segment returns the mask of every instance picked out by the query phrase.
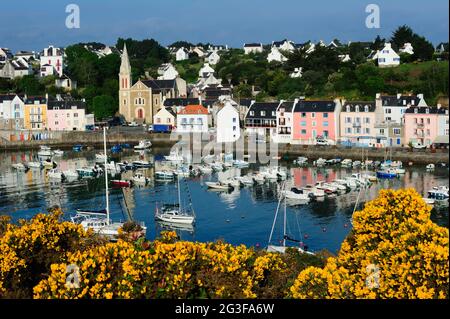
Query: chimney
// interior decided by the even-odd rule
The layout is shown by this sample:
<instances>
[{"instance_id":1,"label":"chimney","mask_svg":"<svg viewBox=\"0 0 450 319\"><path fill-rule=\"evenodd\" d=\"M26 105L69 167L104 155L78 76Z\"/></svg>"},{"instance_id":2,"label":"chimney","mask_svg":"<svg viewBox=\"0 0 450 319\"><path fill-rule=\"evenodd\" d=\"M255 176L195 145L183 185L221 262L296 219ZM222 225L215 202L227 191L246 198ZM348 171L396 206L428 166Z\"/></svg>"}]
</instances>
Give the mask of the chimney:
<instances>
[{"instance_id":1,"label":"chimney","mask_svg":"<svg viewBox=\"0 0 450 319\"><path fill-rule=\"evenodd\" d=\"M401 93L397 93L397 99L400 99L401 95Z\"/></svg>"},{"instance_id":2,"label":"chimney","mask_svg":"<svg viewBox=\"0 0 450 319\"><path fill-rule=\"evenodd\" d=\"M423 94L421 93L419 94L417 94L417 98L422 99L424 98Z\"/></svg>"},{"instance_id":3,"label":"chimney","mask_svg":"<svg viewBox=\"0 0 450 319\"><path fill-rule=\"evenodd\" d=\"M202 96L200 95L198 96L199 102L199 104L202 105Z\"/></svg>"},{"instance_id":4,"label":"chimney","mask_svg":"<svg viewBox=\"0 0 450 319\"><path fill-rule=\"evenodd\" d=\"M45 96L46 101L48 102L48 93L46 93Z\"/></svg>"},{"instance_id":5,"label":"chimney","mask_svg":"<svg viewBox=\"0 0 450 319\"><path fill-rule=\"evenodd\" d=\"M437 109L439 110L442 106L439 102L437 105Z\"/></svg>"},{"instance_id":6,"label":"chimney","mask_svg":"<svg viewBox=\"0 0 450 319\"><path fill-rule=\"evenodd\" d=\"M381 97L381 93L376 93L376 99L380 99Z\"/></svg>"}]
</instances>

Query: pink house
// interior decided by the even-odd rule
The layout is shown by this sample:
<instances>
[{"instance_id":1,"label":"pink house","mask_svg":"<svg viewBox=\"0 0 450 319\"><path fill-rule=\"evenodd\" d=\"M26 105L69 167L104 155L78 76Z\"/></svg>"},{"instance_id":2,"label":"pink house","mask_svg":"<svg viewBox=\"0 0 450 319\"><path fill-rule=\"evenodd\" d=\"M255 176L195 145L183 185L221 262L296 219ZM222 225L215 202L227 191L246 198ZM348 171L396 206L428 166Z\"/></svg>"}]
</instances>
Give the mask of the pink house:
<instances>
[{"instance_id":1,"label":"pink house","mask_svg":"<svg viewBox=\"0 0 450 319\"><path fill-rule=\"evenodd\" d=\"M293 118L292 133L293 143L304 144L315 144L316 138L321 137L328 139L330 141L336 142L339 136L339 116L341 109L341 104L339 100L331 100L317 101L301 99L295 104Z\"/></svg>"},{"instance_id":2,"label":"pink house","mask_svg":"<svg viewBox=\"0 0 450 319\"><path fill-rule=\"evenodd\" d=\"M67 100L55 100L48 102L47 117L47 126L48 130L55 131L64 131L73 130L84 131L86 128L86 123L85 102L81 101Z\"/></svg>"},{"instance_id":3,"label":"pink house","mask_svg":"<svg viewBox=\"0 0 450 319\"><path fill-rule=\"evenodd\" d=\"M410 107L405 112L404 120L405 119L405 144L414 143L419 143L423 145L432 145L439 134L439 114L446 113L444 109L436 107Z\"/></svg>"}]
</instances>

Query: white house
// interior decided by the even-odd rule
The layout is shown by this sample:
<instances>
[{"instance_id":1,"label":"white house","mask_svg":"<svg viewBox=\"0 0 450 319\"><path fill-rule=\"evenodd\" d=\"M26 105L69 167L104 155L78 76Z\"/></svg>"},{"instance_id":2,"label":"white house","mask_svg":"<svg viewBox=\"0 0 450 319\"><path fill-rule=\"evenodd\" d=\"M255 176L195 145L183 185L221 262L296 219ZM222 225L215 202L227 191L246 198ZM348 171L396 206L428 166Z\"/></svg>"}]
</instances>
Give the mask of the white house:
<instances>
[{"instance_id":1,"label":"white house","mask_svg":"<svg viewBox=\"0 0 450 319\"><path fill-rule=\"evenodd\" d=\"M378 93L375 98L377 105L381 105L383 112L383 120L386 122L392 122L400 124L404 124L404 115L407 109L412 106L428 106L424 99L423 94L411 95L405 95L399 94L392 96L386 95L382 95Z\"/></svg>"},{"instance_id":2,"label":"white house","mask_svg":"<svg viewBox=\"0 0 450 319\"><path fill-rule=\"evenodd\" d=\"M302 76L302 67L298 67L300 68L295 68L293 72L288 75L292 78L301 78Z\"/></svg>"},{"instance_id":3,"label":"white house","mask_svg":"<svg viewBox=\"0 0 450 319\"><path fill-rule=\"evenodd\" d=\"M221 143L234 142L240 138L239 112L230 102L226 102L223 108L217 112L216 121L217 142Z\"/></svg>"},{"instance_id":4,"label":"white house","mask_svg":"<svg viewBox=\"0 0 450 319\"><path fill-rule=\"evenodd\" d=\"M188 50L183 47L180 47L176 52L176 61L188 60L187 59L189 58L189 54Z\"/></svg>"},{"instance_id":5,"label":"white house","mask_svg":"<svg viewBox=\"0 0 450 319\"><path fill-rule=\"evenodd\" d=\"M412 47L411 43L405 43L403 47L399 49L399 52L402 53L406 53L412 55L414 54L413 45Z\"/></svg>"},{"instance_id":6,"label":"white house","mask_svg":"<svg viewBox=\"0 0 450 319\"><path fill-rule=\"evenodd\" d=\"M66 75L63 75L62 77L55 79L55 86L61 88L63 88L68 91L73 90L77 88L77 81L75 81L70 78Z\"/></svg>"},{"instance_id":7,"label":"white house","mask_svg":"<svg viewBox=\"0 0 450 319\"><path fill-rule=\"evenodd\" d=\"M305 43L305 47L307 47L306 52L305 50L306 54L309 54L315 51L315 47L316 45L314 43L310 42L306 44Z\"/></svg>"},{"instance_id":8,"label":"white house","mask_svg":"<svg viewBox=\"0 0 450 319\"><path fill-rule=\"evenodd\" d=\"M171 108L162 107L154 116L153 118L154 128L155 130L155 125L162 125L167 126L170 132L176 123L175 116L175 114Z\"/></svg>"},{"instance_id":9,"label":"white house","mask_svg":"<svg viewBox=\"0 0 450 319\"><path fill-rule=\"evenodd\" d=\"M295 50L295 46L293 42L289 40L285 39L283 39L285 40L272 42L272 48L274 47L278 49L278 50L292 52Z\"/></svg>"},{"instance_id":10,"label":"white house","mask_svg":"<svg viewBox=\"0 0 450 319\"><path fill-rule=\"evenodd\" d=\"M205 50L201 47L195 46L197 47L192 48L191 51L191 52L196 54L201 58L205 56L206 54Z\"/></svg>"},{"instance_id":11,"label":"white house","mask_svg":"<svg viewBox=\"0 0 450 319\"><path fill-rule=\"evenodd\" d=\"M220 57L217 51L213 51L209 53L206 59L210 65L214 65L216 64L220 61Z\"/></svg>"},{"instance_id":12,"label":"white house","mask_svg":"<svg viewBox=\"0 0 450 319\"><path fill-rule=\"evenodd\" d=\"M245 54L256 53L262 53L263 51L263 45L260 43L245 43L244 46L244 52Z\"/></svg>"},{"instance_id":13,"label":"white house","mask_svg":"<svg viewBox=\"0 0 450 319\"><path fill-rule=\"evenodd\" d=\"M57 73L60 78L63 74L63 51L59 48L55 48L55 47L51 45L47 48L45 48L41 54L40 61L41 68L45 65L49 65L53 67L55 72L51 74ZM45 72L45 74L49 74L51 72ZM41 70L41 77L43 73Z\"/></svg>"},{"instance_id":14,"label":"white house","mask_svg":"<svg viewBox=\"0 0 450 319\"><path fill-rule=\"evenodd\" d=\"M448 144L449 136L449 112L448 108L442 108L440 104L437 105L437 106L439 110L438 115L438 122L437 139L446 140Z\"/></svg>"},{"instance_id":15,"label":"white house","mask_svg":"<svg viewBox=\"0 0 450 319\"><path fill-rule=\"evenodd\" d=\"M44 64L40 66L40 71L39 73L41 77L51 76L55 74L55 70L53 66L49 64Z\"/></svg>"},{"instance_id":16,"label":"white house","mask_svg":"<svg viewBox=\"0 0 450 319\"><path fill-rule=\"evenodd\" d=\"M159 76L156 78L159 80L172 80L178 77L179 73L171 63L164 63L159 67L157 71Z\"/></svg>"},{"instance_id":17,"label":"white house","mask_svg":"<svg viewBox=\"0 0 450 319\"><path fill-rule=\"evenodd\" d=\"M0 46L0 65L5 64L3 63L7 62L5 61L13 58L13 55L10 49L6 48L1 48Z\"/></svg>"},{"instance_id":18,"label":"white house","mask_svg":"<svg viewBox=\"0 0 450 319\"><path fill-rule=\"evenodd\" d=\"M227 51L228 49L228 45L209 45L208 50L208 52Z\"/></svg>"},{"instance_id":19,"label":"white house","mask_svg":"<svg viewBox=\"0 0 450 319\"><path fill-rule=\"evenodd\" d=\"M268 54L267 59L267 60L269 63L273 61L282 62L288 61L287 60L287 59L279 50L276 46L274 46L271 48L271 52Z\"/></svg>"},{"instance_id":20,"label":"white house","mask_svg":"<svg viewBox=\"0 0 450 319\"><path fill-rule=\"evenodd\" d=\"M273 137L273 140L278 143L291 143L293 136L294 109L299 100L296 98L294 102L281 101L276 111L276 133Z\"/></svg>"},{"instance_id":21,"label":"white house","mask_svg":"<svg viewBox=\"0 0 450 319\"><path fill-rule=\"evenodd\" d=\"M400 63L400 57L392 48L390 43L385 43L385 45L383 49L376 52L376 54L371 58L374 60L376 59L379 67L391 67L398 66Z\"/></svg>"},{"instance_id":22,"label":"white house","mask_svg":"<svg viewBox=\"0 0 450 319\"><path fill-rule=\"evenodd\" d=\"M349 62L351 59L349 55L350 54L342 54L344 55L340 55L338 56L341 62Z\"/></svg>"},{"instance_id":23,"label":"white house","mask_svg":"<svg viewBox=\"0 0 450 319\"><path fill-rule=\"evenodd\" d=\"M199 78L206 78L210 76L208 75L214 74L215 70L208 64L210 63L205 63L199 71Z\"/></svg>"},{"instance_id":24,"label":"white house","mask_svg":"<svg viewBox=\"0 0 450 319\"><path fill-rule=\"evenodd\" d=\"M0 65L0 78L4 78L13 79L17 77L21 77L26 75L30 75L32 74L32 70L31 65L21 58L22 59L10 60L6 60L2 68Z\"/></svg>"},{"instance_id":25,"label":"white house","mask_svg":"<svg viewBox=\"0 0 450 319\"><path fill-rule=\"evenodd\" d=\"M178 111L176 119L177 125L176 131L182 133L195 133L208 132L209 113L207 109L201 105L188 105L179 111Z\"/></svg>"},{"instance_id":26,"label":"white house","mask_svg":"<svg viewBox=\"0 0 450 319\"><path fill-rule=\"evenodd\" d=\"M7 95L0 95L0 129L10 129L16 130L23 129L24 125L24 100L16 94L9 94Z\"/></svg>"}]
</instances>

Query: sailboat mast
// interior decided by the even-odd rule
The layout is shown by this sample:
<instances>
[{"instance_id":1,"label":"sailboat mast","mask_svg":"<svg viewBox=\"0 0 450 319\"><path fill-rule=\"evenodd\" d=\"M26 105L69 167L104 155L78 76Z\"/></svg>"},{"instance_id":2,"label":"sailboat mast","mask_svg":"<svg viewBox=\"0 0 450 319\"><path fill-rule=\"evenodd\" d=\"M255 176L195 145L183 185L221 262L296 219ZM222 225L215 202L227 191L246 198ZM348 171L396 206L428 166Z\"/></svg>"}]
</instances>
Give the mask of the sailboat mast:
<instances>
[{"instance_id":1,"label":"sailboat mast","mask_svg":"<svg viewBox=\"0 0 450 319\"><path fill-rule=\"evenodd\" d=\"M106 127L103 127L103 131L104 147L104 160L105 172L104 170L105 178L105 184L106 204L107 222L108 226L110 222L109 213L109 200L108 181L107 162L106 140Z\"/></svg>"},{"instance_id":2,"label":"sailboat mast","mask_svg":"<svg viewBox=\"0 0 450 319\"><path fill-rule=\"evenodd\" d=\"M180 187L179 174L177 177L178 196L179 209L181 213L181 198Z\"/></svg>"},{"instance_id":3,"label":"sailboat mast","mask_svg":"<svg viewBox=\"0 0 450 319\"><path fill-rule=\"evenodd\" d=\"M284 194L284 217L283 234L283 247L287 246L286 245L286 216L287 218L286 213L286 197Z\"/></svg>"}]
</instances>

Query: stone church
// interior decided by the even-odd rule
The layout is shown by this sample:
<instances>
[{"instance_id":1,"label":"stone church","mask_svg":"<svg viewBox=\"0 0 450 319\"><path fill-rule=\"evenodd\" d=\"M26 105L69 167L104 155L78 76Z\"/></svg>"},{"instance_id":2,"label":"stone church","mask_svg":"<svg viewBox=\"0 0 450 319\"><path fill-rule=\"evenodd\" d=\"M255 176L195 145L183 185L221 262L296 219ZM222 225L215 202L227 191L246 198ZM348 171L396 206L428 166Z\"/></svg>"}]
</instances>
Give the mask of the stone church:
<instances>
[{"instance_id":1,"label":"stone church","mask_svg":"<svg viewBox=\"0 0 450 319\"><path fill-rule=\"evenodd\" d=\"M126 46L125 44L121 58L121 63L119 75L119 113L124 116L127 122L132 122L152 124L154 116L162 106L165 99L172 98L187 97L186 86L186 82L182 79L178 77L172 80L159 80L151 79L143 80L139 79L136 83L132 84L131 67Z\"/></svg>"}]
</instances>

